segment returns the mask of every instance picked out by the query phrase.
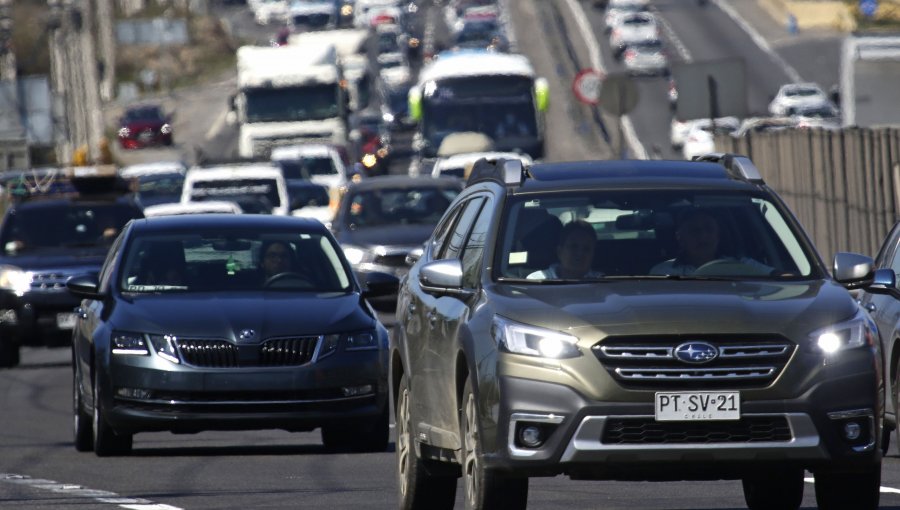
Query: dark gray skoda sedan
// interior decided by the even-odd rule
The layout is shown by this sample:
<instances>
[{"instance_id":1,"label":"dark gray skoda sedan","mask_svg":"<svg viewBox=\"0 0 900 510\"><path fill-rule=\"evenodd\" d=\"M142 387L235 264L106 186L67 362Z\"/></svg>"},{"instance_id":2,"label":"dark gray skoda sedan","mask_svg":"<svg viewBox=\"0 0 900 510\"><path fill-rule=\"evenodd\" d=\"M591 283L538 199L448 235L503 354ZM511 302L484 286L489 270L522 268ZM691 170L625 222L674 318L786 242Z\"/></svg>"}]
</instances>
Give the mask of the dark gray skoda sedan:
<instances>
[{"instance_id":1,"label":"dark gray skoda sedan","mask_svg":"<svg viewBox=\"0 0 900 510\"><path fill-rule=\"evenodd\" d=\"M281 429L306 432L320 427L325 446L356 451L383 451L388 445L387 334L364 298L397 291L397 278L381 273L368 274L360 286L336 241L320 222L296 218L252 215L195 215L144 219L129 223L112 247L99 275L82 275L69 279L68 290L82 299L73 339L75 447L102 456L130 453L134 433L149 431L196 432L204 430Z\"/></svg>"}]
</instances>

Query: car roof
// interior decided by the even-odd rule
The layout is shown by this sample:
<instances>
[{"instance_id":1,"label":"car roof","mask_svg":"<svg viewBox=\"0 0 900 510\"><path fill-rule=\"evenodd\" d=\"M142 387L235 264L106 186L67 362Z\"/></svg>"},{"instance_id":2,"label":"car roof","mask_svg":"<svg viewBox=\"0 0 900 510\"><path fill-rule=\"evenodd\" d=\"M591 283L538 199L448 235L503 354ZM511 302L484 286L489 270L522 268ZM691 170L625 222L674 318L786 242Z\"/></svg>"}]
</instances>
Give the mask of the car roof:
<instances>
[{"instance_id":1,"label":"car roof","mask_svg":"<svg viewBox=\"0 0 900 510\"><path fill-rule=\"evenodd\" d=\"M321 222L292 216L282 216L259 214L234 214L219 213L213 214L178 215L160 216L134 220L132 230L143 233L190 232L195 232L199 229L219 230L224 229L236 229L258 231L271 230L296 232L298 230L311 233L324 233L328 232Z\"/></svg>"},{"instance_id":2,"label":"car roof","mask_svg":"<svg viewBox=\"0 0 900 510\"><path fill-rule=\"evenodd\" d=\"M520 186L511 186L507 188L512 194L552 190L563 191L581 189L653 189L687 187L695 188L746 189L762 183L760 178L757 183L751 178L742 178L736 176L722 164L714 162L673 160L613 160L611 161L587 161L556 163L540 163L528 167L527 178L522 181ZM477 181L479 176L473 171L473 178ZM758 171L753 167L752 172Z\"/></svg>"},{"instance_id":3,"label":"car roof","mask_svg":"<svg viewBox=\"0 0 900 510\"><path fill-rule=\"evenodd\" d=\"M275 165L271 163L261 164L241 165L235 166L229 165L214 167L199 167L191 168L187 174L187 178L192 181L201 180L221 180L239 178L251 179L256 178L271 178L283 175L282 171Z\"/></svg>"},{"instance_id":4,"label":"car roof","mask_svg":"<svg viewBox=\"0 0 900 510\"><path fill-rule=\"evenodd\" d=\"M148 206L144 208L144 213L146 217L170 215L210 213L227 213L238 214L242 212L240 206L234 202L224 201L217 201L209 200L211 201L166 203Z\"/></svg>"},{"instance_id":5,"label":"car roof","mask_svg":"<svg viewBox=\"0 0 900 510\"><path fill-rule=\"evenodd\" d=\"M381 176L348 183L348 191L359 190L389 189L406 187L411 188L431 187L438 188L456 188L461 189L464 184L460 179L453 177L438 177L422 176L416 177L397 175L391 176Z\"/></svg>"},{"instance_id":6,"label":"car roof","mask_svg":"<svg viewBox=\"0 0 900 510\"><path fill-rule=\"evenodd\" d=\"M119 171L120 176L125 177L133 177L149 175L176 173L185 173L186 167L182 161L157 161L156 162L140 163L122 167Z\"/></svg>"},{"instance_id":7,"label":"car roof","mask_svg":"<svg viewBox=\"0 0 900 510\"><path fill-rule=\"evenodd\" d=\"M332 157L336 152L335 148L327 144L312 143L310 144L302 144L287 146L282 146L273 148L270 156L273 161L284 160L298 159L302 157Z\"/></svg>"}]
</instances>

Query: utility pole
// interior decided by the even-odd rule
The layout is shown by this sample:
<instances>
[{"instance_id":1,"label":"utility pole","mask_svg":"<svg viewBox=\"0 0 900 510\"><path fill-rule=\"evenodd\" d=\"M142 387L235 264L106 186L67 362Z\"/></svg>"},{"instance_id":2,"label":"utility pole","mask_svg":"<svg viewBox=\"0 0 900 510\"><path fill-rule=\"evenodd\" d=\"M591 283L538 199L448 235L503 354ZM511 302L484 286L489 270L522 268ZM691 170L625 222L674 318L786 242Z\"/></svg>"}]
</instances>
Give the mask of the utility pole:
<instances>
[{"instance_id":1,"label":"utility pole","mask_svg":"<svg viewBox=\"0 0 900 510\"><path fill-rule=\"evenodd\" d=\"M116 50L114 28L114 17L113 13L112 0L96 0L97 4L97 17L100 52L100 60L103 72L100 78L100 96L103 102L111 101L115 95L114 86L116 77L115 72Z\"/></svg>"},{"instance_id":2,"label":"utility pole","mask_svg":"<svg viewBox=\"0 0 900 510\"><path fill-rule=\"evenodd\" d=\"M48 0L49 13L48 24L51 83L53 102L53 112L56 143L56 160L61 164L69 163L74 149L73 142L73 127L74 113L72 106L71 94L67 85L71 82L69 64L66 51L67 35L70 29L71 15L66 5L60 0Z\"/></svg>"},{"instance_id":3,"label":"utility pole","mask_svg":"<svg viewBox=\"0 0 900 510\"><path fill-rule=\"evenodd\" d=\"M96 48L94 39L95 35L95 9L90 0L82 0L82 12L83 24L80 36L82 69L85 116L85 122L87 130L88 156L89 161L95 162L100 160L100 141L103 136L103 122L100 95L100 86L98 78L98 62Z\"/></svg>"}]
</instances>

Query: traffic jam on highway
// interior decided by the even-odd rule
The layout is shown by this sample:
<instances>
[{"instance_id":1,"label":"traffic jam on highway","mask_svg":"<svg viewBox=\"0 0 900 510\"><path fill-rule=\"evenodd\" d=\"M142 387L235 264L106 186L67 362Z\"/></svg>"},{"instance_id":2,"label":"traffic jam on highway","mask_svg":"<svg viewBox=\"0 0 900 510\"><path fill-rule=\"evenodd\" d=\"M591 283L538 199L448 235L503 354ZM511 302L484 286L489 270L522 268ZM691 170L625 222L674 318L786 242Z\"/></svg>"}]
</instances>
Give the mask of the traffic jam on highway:
<instances>
[{"instance_id":1,"label":"traffic jam on highway","mask_svg":"<svg viewBox=\"0 0 900 510\"><path fill-rule=\"evenodd\" d=\"M874 24L900 27L898 2L821 2L808 12L783 0L211 0L207 3L163 2L168 17L208 16L231 38L234 64L196 84L164 91L149 70L138 74L147 88L103 92L61 111L92 118L60 122L82 130L101 118L112 141L74 148L70 138L55 149L58 162L17 167L11 155L0 177L0 400L0 506L55 508L332 508L471 509L578 508L863 510L900 507L900 195L900 38L864 30ZM114 11L124 19L142 8L122 4Z\"/></svg>"}]
</instances>

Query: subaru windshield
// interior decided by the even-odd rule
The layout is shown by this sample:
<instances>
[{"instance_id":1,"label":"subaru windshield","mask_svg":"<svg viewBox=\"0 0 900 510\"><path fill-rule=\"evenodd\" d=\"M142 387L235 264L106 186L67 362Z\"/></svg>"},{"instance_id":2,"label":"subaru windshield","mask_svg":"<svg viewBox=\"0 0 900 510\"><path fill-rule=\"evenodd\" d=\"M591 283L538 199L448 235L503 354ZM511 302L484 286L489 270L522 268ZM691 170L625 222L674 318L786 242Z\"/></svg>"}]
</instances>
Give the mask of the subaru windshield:
<instances>
[{"instance_id":1,"label":"subaru windshield","mask_svg":"<svg viewBox=\"0 0 900 510\"><path fill-rule=\"evenodd\" d=\"M624 278L673 279L792 279L820 278L820 265L810 246L795 224L781 211L781 206L762 195L721 191L643 190L606 190L537 196L530 194L512 198L508 204L501 241L498 247L495 275L504 280L519 280L546 283L564 283L588 280L601 281Z\"/></svg>"}]
</instances>

